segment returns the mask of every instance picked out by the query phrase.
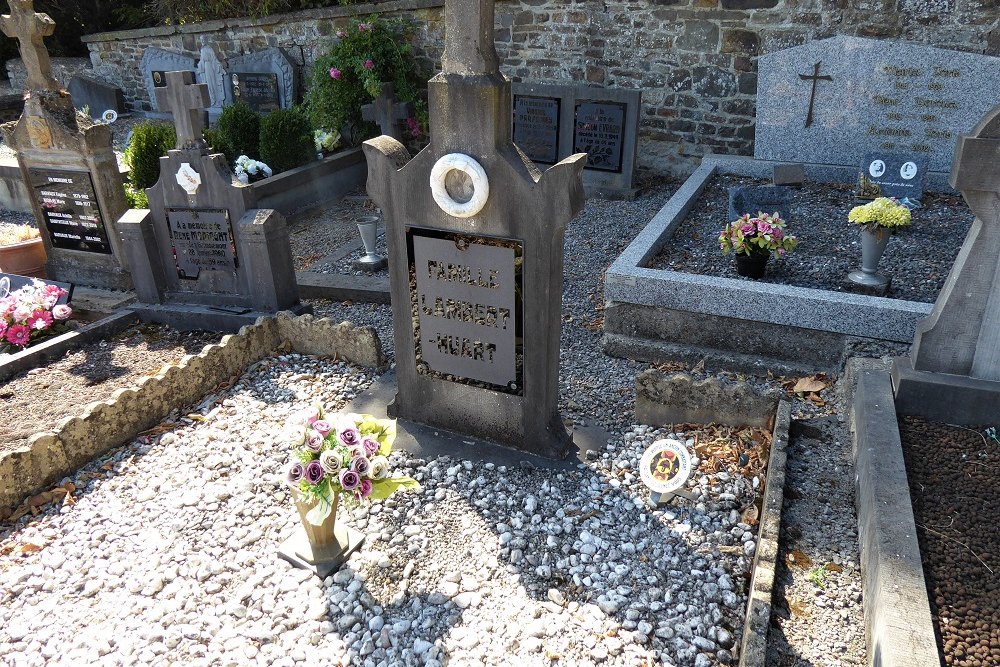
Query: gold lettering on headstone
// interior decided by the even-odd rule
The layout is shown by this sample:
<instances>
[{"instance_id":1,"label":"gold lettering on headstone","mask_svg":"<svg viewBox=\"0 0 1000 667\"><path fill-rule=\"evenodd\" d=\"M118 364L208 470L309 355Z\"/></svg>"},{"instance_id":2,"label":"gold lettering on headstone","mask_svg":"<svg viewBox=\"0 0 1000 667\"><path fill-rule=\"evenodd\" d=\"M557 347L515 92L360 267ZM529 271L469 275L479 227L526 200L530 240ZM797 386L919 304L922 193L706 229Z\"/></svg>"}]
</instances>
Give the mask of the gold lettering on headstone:
<instances>
[{"instance_id":1,"label":"gold lettering on headstone","mask_svg":"<svg viewBox=\"0 0 1000 667\"><path fill-rule=\"evenodd\" d=\"M933 71L933 75L940 77L957 78L961 76L961 71L958 69L952 69L935 66Z\"/></svg>"},{"instance_id":2,"label":"gold lettering on headstone","mask_svg":"<svg viewBox=\"0 0 1000 667\"><path fill-rule=\"evenodd\" d=\"M895 81L894 86L896 89L905 90L909 88L909 84L907 82L903 81Z\"/></svg>"},{"instance_id":3,"label":"gold lettering on headstone","mask_svg":"<svg viewBox=\"0 0 1000 667\"><path fill-rule=\"evenodd\" d=\"M25 119L26 123L25 125L31 145L36 148L47 149L52 147L52 138L51 131L45 119L40 117L26 116Z\"/></svg>"},{"instance_id":4,"label":"gold lettering on headstone","mask_svg":"<svg viewBox=\"0 0 1000 667\"><path fill-rule=\"evenodd\" d=\"M897 145L893 142L883 142L880 147L884 149L889 150L894 149Z\"/></svg>"},{"instance_id":5,"label":"gold lettering on headstone","mask_svg":"<svg viewBox=\"0 0 1000 667\"><path fill-rule=\"evenodd\" d=\"M929 82L927 86L928 90L937 91L943 90L945 88L944 84L936 81L931 81L933 82Z\"/></svg>"},{"instance_id":6,"label":"gold lettering on headstone","mask_svg":"<svg viewBox=\"0 0 1000 667\"><path fill-rule=\"evenodd\" d=\"M931 149L930 145L924 144L914 144L911 148L914 152L929 153Z\"/></svg>"},{"instance_id":7,"label":"gold lettering on headstone","mask_svg":"<svg viewBox=\"0 0 1000 667\"><path fill-rule=\"evenodd\" d=\"M903 114L898 112L888 112L885 117L889 120L898 121L902 121L904 118Z\"/></svg>"},{"instance_id":8,"label":"gold lettering on headstone","mask_svg":"<svg viewBox=\"0 0 1000 667\"><path fill-rule=\"evenodd\" d=\"M903 77L913 77L920 76L923 72L921 69L912 67L901 67L889 64L887 64L882 66L882 71L886 74Z\"/></svg>"},{"instance_id":9,"label":"gold lettering on headstone","mask_svg":"<svg viewBox=\"0 0 1000 667\"><path fill-rule=\"evenodd\" d=\"M938 116L931 114L921 114L920 117L921 120L927 122L933 122L938 120Z\"/></svg>"},{"instance_id":10,"label":"gold lettering on headstone","mask_svg":"<svg viewBox=\"0 0 1000 667\"><path fill-rule=\"evenodd\" d=\"M912 131L904 128L882 127L869 126L867 133L870 136L888 136L907 137L912 135Z\"/></svg>"},{"instance_id":11,"label":"gold lettering on headstone","mask_svg":"<svg viewBox=\"0 0 1000 667\"><path fill-rule=\"evenodd\" d=\"M938 108L945 109L960 109L959 103L953 100L945 100L917 97L913 100L917 106Z\"/></svg>"},{"instance_id":12,"label":"gold lettering on headstone","mask_svg":"<svg viewBox=\"0 0 1000 667\"><path fill-rule=\"evenodd\" d=\"M900 98L892 98L877 94L873 96L873 102L878 105L887 106L894 106L900 103Z\"/></svg>"},{"instance_id":13,"label":"gold lettering on headstone","mask_svg":"<svg viewBox=\"0 0 1000 667\"><path fill-rule=\"evenodd\" d=\"M933 139L948 139L952 138L953 134L951 131L943 130L938 130L930 128L925 128L925 137Z\"/></svg>"}]
</instances>

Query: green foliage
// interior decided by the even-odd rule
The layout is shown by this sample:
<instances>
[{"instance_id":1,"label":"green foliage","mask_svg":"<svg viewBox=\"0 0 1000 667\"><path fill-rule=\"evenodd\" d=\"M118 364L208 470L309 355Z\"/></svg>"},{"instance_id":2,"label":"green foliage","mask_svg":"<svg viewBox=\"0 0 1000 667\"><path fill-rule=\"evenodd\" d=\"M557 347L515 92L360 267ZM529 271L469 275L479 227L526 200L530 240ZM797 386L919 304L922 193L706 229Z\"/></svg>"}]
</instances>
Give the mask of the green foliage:
<instances>
[{"instance_id":1,"label":"green foliage","mask_svg":"<svg viewBox=\"0 0 1000 667\"><path fill-rule=\"evenodd\" d=\"M817 587L821 589L825 587L828 571L824 566L819 566L811 569L807 574L807 579Z\"/></svg>"},{"instance_id":2,"label":"green foliage","mask_svg":"<svg viewBox=\"0 0 1000 667\"><path fill-rule=\"evenodd\" d=\"M299 107L274 110L262 119L260 127L260 159L269 166L275 174L300 166L316 158L313 131L305 112Z\"/></svg>"},{"instance_id":3,"label":"green foliage","mask_svg":"<svg viewBox=\"0 0 1000 667\"><path fill-rule=\"evenodd\" d=\"M352 4L351 0L243 0L239 3L232 0L148 0L145 4L145 19L149 25L168 23L174 24L187 23L198 21L235 18L246 16L259 17L278 13L346 4Z\"/></svg>"},{"instance_id":4,"label":"green foliage","mask_svg":"<svg viewBox=\"0 0 1000 667\"><path fill-rule=\"evenodd\" d=\"M125 182L125 195L130 209L148 209L149 205L148 198L144 190L137 189L129 182Z\"/></svg>"},{"instance_id":5,"label":"green foliage","mask_svg":"<svg viewBox=\"0 0 1000 667\"><path fill-rule=\"evenodd\" d=\"M132 138L124 154L124 160L130 171L130 180L135 188L141 190L153 186L159 178L160 169L159 158L166 155L168 150L173 149L176 143L176 134L173 126L144 122L136 125L133 129Z\"/></svg>"},{"instance_id":6,"label":"green foliage","mask_svg":"<svg viewBox=\"0 0 1000 667\"><path fill-rule=\"evenodd\" d=\"M394 82L396 97L402 101L419 102L419 93L425 78L419 74L408 43L413 30L409 23L401 20L382 20L375 17L365 22L354 21L348 30L337 32L338 41L325 56L318 59L312 69L305 101L314 127L329 130L344 130L354 144L379 132L376 125L362 121L361 107L375 98L380 93L380 82Z\"/></svg>"},{"instance_id":7,"label":"green foliage","mask_svg":"<svg viewBox=\"0 0 1000 667\"><path fill-rule=\"evenodd\" d=\"M219 118L213 134L214 141L211 145L217 150L222 151L226 156L228 162L233 163L241 154L256 160L260 158L261 117L245 103L238 103L225 108Z\"/></svg>"}]
</instances>

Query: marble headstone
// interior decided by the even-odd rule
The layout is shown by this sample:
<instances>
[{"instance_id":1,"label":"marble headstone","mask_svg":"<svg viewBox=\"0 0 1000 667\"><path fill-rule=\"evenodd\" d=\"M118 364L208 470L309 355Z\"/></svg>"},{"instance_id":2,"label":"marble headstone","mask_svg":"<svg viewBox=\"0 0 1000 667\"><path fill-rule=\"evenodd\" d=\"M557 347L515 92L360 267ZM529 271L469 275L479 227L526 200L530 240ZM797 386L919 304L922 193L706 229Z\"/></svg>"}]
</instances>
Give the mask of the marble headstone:
<instances>
[{"instance_id":1,"label":"marble headstone","mask_svg":"<svg viewBox=\"0 0 1000 667\"><path fill-rule=\"evenodd\" d=\"M294 103L298 86L298 71L296 65L282 49L273 47L261 51L229 58L228 65L230 91L233 101L243 101L256 110L264 112L279 108L290 108Z\"/></svg>"},{"instance_id":2,"label":"marble headstone","mask_svg":"<svg viewBox=\"0 0 1000 667\"><path fill-rule=\"evenodd\" d=\"M895 41L839 36L767 54L759 59L755 155L759 159L857 167L867 153L875 149L911 154L926 158L930 172L949 172L958 136L971 130L982 116L995 105L1000 84L1000 58L948 50Z\"/></svg>"},{"instance_id":3,"label":"marble headstone","mask_svg":"<svg viewBox=\"0 0 1000 667\"><path fill-rule=\"evenodd\" d=\"M157 47L148 47L144 52L140 64L140 68L152 110L156 111L165 116L167 111L158 108L156 90L166 86L166 72L173 71L196 71L195 59L182 53L165 50Z\"/></svg>"}]
</instances>

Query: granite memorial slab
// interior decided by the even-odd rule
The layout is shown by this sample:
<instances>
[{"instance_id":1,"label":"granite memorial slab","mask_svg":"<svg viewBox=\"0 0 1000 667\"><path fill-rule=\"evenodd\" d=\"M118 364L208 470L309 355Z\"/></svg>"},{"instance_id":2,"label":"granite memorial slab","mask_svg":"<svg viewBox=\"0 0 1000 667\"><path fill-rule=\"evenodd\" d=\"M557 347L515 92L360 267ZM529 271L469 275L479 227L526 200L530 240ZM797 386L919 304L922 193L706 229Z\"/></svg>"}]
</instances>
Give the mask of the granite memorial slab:
<instances>
[{"instance_id":1,"label":"granite memorial slab","mask_svg":"<svg viewBox=\"0 0 1000 667\"><path fill-rule=\"evenodd\" d=\"M522 82L512 84L513 96L512 130L515 144L531 159L542 164L552 164L574 153L585 152L589 155L584 171L584 183L588 191L613 196L633 196L635 192L633 183L638 137L638 116L641 105L641 91L635 90L597 88L581 85L541 84Z\"/></svg>"},{"instance_id":2,"label":"granite memorial slab","mask_svg":"<svg viewBox=\"0 0 1000 667\"><path fill-rule=\"evenodd\" d=\"M167 110L159 108L157 100L156 89L166 87L166 73L170 71L196 71L196 63L195 58L184 54L155 47L149 47L144 50L140 65L140 69L149 99L150 109L165 117Z\"/></svg>"},{"instance_id":3,"label":"granite memorial slab","mask_svg":"<svg viewBox=\"0 0 1000 667\"><path fill-rule=\"evenodd\" d=\"M298 87L298 70L295 64L283 50L275 47L228 59L228 70L233 101L244 101L257 111L264 112L279 108L289 108L294 104Z\"/></svg>"},{"instance_id":4,"label":"granite memorial slab","mask_svg":"<svg viewBox=\"0 0 1000 667\"><path fill-rule=\"evenodd\" d=\"M755 158L767 160L853 166L861 164L865 155L875 149L915 155L926 159L928 171L949 173L958 135L970 131L996 101L996 91L1000 89L1000 58L942 49L898 41L838 36L763 55L759 60Z\"/></svg>"},{"instance_id":5,"label":"granite memorial slab","mask_svg":"<svg viewBox=\"0 0 1000 667\"><path fill-rule=\"evenodd\" d=\"M867 199L874 199L878 197L894 197L900 199L907 198L911 201L919 201L923 195L927 169L927 159L918 156L882 151L867 153L861 164L858 186L858 196Z\"/></svg>"},{"instance_id":6,"label":"granite memorial slab","mask_svg":"<svg viewBox=\"0 0 1000 667\"><path fill-rule=\"evenodd\" d=\"M112 110L120 114L126 110L123 91L117 87L89 76L77 75L70 80L68 90L72 97L77 108L88 108L90 116L96 119L101 118L105 111Z\"/></svg>"},{"instance_id":7,"label":"granite memorial slab","mask_svg":"<svg viewBox=\"0 0 1000 667\"><path fill-rule=\"evenodd\" d=\"M777 212L782 219L789 223L792 213L790 209L791 196L787 186L743 186L729 189L729 207L728 211L729 219L725 222L730 222L737 219L746 213L754 217L760 212L772 214Z\"/></svg>"}]
</instances>

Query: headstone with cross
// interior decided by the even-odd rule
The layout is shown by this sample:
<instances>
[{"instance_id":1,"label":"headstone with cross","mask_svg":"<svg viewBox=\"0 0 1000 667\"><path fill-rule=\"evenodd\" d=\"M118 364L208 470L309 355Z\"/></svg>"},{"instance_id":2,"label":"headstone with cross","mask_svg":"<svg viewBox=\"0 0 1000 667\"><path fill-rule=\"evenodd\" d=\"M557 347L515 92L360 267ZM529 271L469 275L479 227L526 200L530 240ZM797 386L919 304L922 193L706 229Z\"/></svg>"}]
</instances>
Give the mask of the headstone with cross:
<instances>
[{"instance_id":1,"label":"headstone with cross","mask_svg":"<svg viewBox=\"0 0 1000 667\"><path fill-rule=\"evenodd\" d=\"M16 152L23 179L32 198L33 211L40 228L47 255L46 272L49 277L62 282L121 290L129 289L131 284L120 242L114 228L114 221L127 209L122 178L113 148L110 128L76 112L71 97L52 77L49 57L42 38L53 33L55 25L48 15L35 13L32 0L10 0L11 13L0 17L0 27L6 35L17 39L27 74L24 110L19 120L2 125L5 140Z\"/></svg>"},{"instance_id":2,"label":"headstone with cross","mask_svg":"<svg viewBox=\"0 0 1000 667\"><path fill-rule=\"evenodd\" d=\"M397 102L394 96L394 85L390 82L382 82L380 93L371 103L362 106L362 118L366 121L373 122L378 125L383 134L398 140L402 138L400 131L400 122L412 116L414 107L408 102Z\"/></svg>"},{"instance_id":3,"label":"headstone with cross","mask_svg":"<svg viewBox=\"0 0 1000 667\"><path fill-rule=\"evenodd\" d=\"M832 81L833 77L829 75L819 75L821 62L815 62L812 75L799 74L800 80L811 80L812 84L809 101L808 109L804 127L808 128L812 125L817 85L820 80Z\"/></svg>"},{"instance_id":4,"label":"headstone with cross","mask_svg":"<svg viewBox=\"0 0 1000 667\"><path fill-rule=\"evenodd\" d=\"M1000 109L999 105L985 116L971 134L959 138L951 178L951 185L960 191L976 217L930 315L918 326L910 358L897 360L893 371L900 409L936 419L946 419L949 423L978 424L994 423L1000 412Z\"/></svg>"},{"instance_id":5,"label":"headstone with cross","mask_svg":"<svg viewBox=\"0 0 1000 667\"><path fill-rule=\"evenodd\" d=\"M168 323L175 327L234 330L260 316L282 310L301 311L286 224L282 215L271 209L257 209L254 190L235 181L223 154L211 154L201 136L206 124L206 108L210 103L208 85L195 83L193 71L166 72L166 87L157 90L159 108L172 114L177 135L176 148L160 159L160 180L146 191L150 209L128 211L118 222L131 265L138 302L134 307L146 319Z\"/></svg>"},{"instance_id":6,"label":"headstone with cross","mask_svg":"<svg viewBox=\"0 0 1000 667\"><path fill-rule=\"evenodd\" d=\"M494 43L494 0L447 0L445 7L446 40L442 71L429 82L430 145L413 158L397 140L384 135L363 144L369 167L368 192L384 213L388 239L398 390L388 412L401 420L433 426L549 457L564 457L573 442L559 415L559 358L565 225L582 209L584 195L581 174L587 155L573 154L542 173L512 142L510 81L500 73Z\"/></svg>"}]
</instances>

